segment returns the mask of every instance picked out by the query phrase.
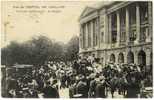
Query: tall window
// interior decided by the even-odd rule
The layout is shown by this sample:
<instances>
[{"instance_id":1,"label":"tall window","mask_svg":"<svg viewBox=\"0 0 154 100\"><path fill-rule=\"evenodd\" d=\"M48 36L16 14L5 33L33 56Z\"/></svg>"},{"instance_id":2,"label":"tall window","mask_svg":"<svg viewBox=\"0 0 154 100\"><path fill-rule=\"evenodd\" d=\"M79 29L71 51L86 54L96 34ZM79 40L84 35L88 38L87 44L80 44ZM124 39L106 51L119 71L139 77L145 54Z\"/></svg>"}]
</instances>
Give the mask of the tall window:
<instances>
[{"instance_id":1,"label":"tall window","mask_svg":"<svg viewBox=\"0 0 154 100\"><path fill-rule=\"evenodd\" d=\"M136 30L131 30L130 37L130 41L135 41L137 36L136 34Z\"/></svg>"},{"instance_id":2,"label":"tall window","mask_svg":"<svg viewBox=\"0 0 154 100\"><path fill-rule=\"evenodd\" d=\"M147 35L148 38L149 33L148 32L148 28L146 27L142 28L141 29L140 40L143 41L145 41Z\"/></svg>"},{"instance_id":3,"label":"tall window","mask_svg":"<svg viewBox=\"0 0 154 100\"><path fill-rule=\"evenodd\" d=\"M121 42L123 42L127 39L125 38L126 36L126 32L122 31L124 32L121 32L120 36L121 38Z\"/></svg>"},{"instance_id":4,"label":"tall window","mask_svg":"<svg viewBox=\"0 0 154 100\"><path fill-rule=\"evenodd\" d=\"M143 2L141 3L140 4L140 17L141 23L148 20L148 3L147 2Z\"/></svg>"},{"instance_id":5,"label":"tall window","mask_svg":"<svg viewBox=\"0 0 154 100\"><path fill-rule=\"evenodd\" d=\"M112 31L112 43L116 43L117 39L116 41L117 37L117 32L116 31Z\"/></svg>"},{"instance_id":6,"label":"tall window","mask_svg":"<svg viewBox=\"0 0 154 100\"><path fill-rule=\"evenodd\" d=\"M112 23L111 21L112 25L112 36L111 34L112 43L116 43L117 39L117 18L116 14L113 14L112 17Z\"/></svg>"},{"instance_id":7,"label":"tall window","mask_svg":"<svg viewBox=\"0 0 154 100\"><path fill-rule=\"evenodd\" d=\"M97 22L95 18L93 21L93 36L94 38L93 43L95 47L97 44L97 31L96 26L97 28Z\"/></svg>"},{"instance_id":8,"label":"tall window","mask_svg":"<svg viewBox=\"0 0 154 100\"><path fill-rule=\"evenodd\" d=\"M120 37L120 41L123 42L126 40L126 32L125 28L126 24L126 16L125 12L126 14L125 10L127 9L123 8L121 9L120 20L120 24L121 30Z\"/></svg>"},{"instance_id":9,"label":"tall window","mask_svg":"<svg viewBox=\"0 0 154 100\"><path fill-rule=\"evenodd\" d=\"M130 14L130 25L136 24L136 5L131 5L130 10L129 8L130 12L129 11Z\"/></svg>"},{"instance_id":10,"label":"tall window","mask_svg":"<svg viewBox=\"0 0 154 100\"><path fill-rule=\"evenodd\" d=\"M104 32L101 32L101 41L103 44L104 40Z\"/></svg>"}]
</instances>

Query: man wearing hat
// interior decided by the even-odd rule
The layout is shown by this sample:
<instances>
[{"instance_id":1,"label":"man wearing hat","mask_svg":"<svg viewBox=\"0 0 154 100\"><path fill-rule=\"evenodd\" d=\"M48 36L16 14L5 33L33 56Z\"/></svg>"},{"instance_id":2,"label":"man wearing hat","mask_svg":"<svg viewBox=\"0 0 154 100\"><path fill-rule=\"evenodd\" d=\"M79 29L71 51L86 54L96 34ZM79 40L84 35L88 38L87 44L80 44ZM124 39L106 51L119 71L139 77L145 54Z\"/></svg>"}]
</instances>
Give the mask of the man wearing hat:
<instances>
[{"instance_id":1,"label":"man wearing hat","mask_svg":"<svg viewBox=\"0 0 154 100\"><path fill-rule=\"evenodd\" d=\"M85 76L81 75L79 77L79 82L76 87L77 94L81 94L81 98L87 98L88 96L88 88L87 84L85 80Z\"/></svg>"},{"instance_id":2,"label":"man wearing hat","mask_svg":"<svg viewBox=\"0 0 154 100\"><path fill-rule=\"evenodd\" d=\"M97 83L99 80L99 74L98 73L96 74L94 73L90 75L91 79L92 79L90 83L89 93L89 97L95 98L96 94L96 90L95 90Z\"/></svg>"},{"instance_id":3,"label":"man wearing hat","mask_svg":"<svg viewBox=\"0 0 154 100\"><path fill-rule=\"evenodd\" d=\"M100 77L99 75L99 81L98 81L95 89L96 91L96 98L105 98L106 97L105 92L106 85L107 87L108 85L105 80L105 77L101 75Z\"/></svg>"},{"instance_id":4,"label":"man wearing hat","mask_svg":"<svg viewBox=\"0 0 154 100\"><path fill-rule=\"evenodd\" d=\"M47 81L46 86L43 90L44 98L59 98L59 95L58 90L50 85L50 81Z\"/></svg>"}]
</instances>

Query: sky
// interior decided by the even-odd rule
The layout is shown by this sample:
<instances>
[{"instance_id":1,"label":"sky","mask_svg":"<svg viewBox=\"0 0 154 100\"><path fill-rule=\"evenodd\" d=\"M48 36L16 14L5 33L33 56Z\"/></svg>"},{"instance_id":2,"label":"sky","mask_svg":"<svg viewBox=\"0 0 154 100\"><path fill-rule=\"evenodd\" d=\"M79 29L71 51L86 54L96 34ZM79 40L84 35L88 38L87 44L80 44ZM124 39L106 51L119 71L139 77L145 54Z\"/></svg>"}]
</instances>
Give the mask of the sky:
<instances>
[{"instance_id":1,"label":"sky","mask_svg":"<svg viewBox=\"0 0 154 100\"><path fill-rule=\"evenodd\" d=\"M79 20L78 22L79 17L86 6L88 6L96 4L98 2L90 1L78 1L70 2L72 1L66 2L54 2L46 1L42 2L36 1L9 1L7 2L2 2L2 8L1 6L2 14L2 34L2 42L3 40L1 47L6 46L11 41L23 42L28 40L32 37L38 36L39 35L43 35L60 42L66 43L70 40L72 36L77 35L79 35ZM6 36L6 38L7 42L3 43L4 41L5 36Z\"/></svg>"}]
</instances>

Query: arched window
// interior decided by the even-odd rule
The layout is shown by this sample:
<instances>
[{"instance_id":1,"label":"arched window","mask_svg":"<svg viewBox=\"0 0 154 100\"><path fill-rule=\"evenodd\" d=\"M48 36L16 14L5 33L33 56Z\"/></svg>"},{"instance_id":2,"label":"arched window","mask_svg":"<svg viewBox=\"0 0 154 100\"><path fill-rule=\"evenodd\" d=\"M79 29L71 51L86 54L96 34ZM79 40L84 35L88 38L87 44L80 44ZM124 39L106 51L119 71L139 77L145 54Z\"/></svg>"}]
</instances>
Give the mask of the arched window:
<instances>
[{"instance_id":1,"label":"arched window","mask_svg":"<svg viewBox=\"0 0 154 100\"><path fill-rule=\"evenodd\" d=\"M127 57L127 62L128 64L133 63L134 63L134 56L133 52L129 51Z\"/></svg>"},{"instance_id":2,"label":"arched window","mask_svg":"<svg viewBox=\"0 0 154 100\"><path fill-rule=\"evenodd\" d=\"M138 64L141 65L145 66L146 64L146 55L144 51L142 49L138 54Z\"/></svg>"},{"instance_id":3,"label":"arched window","mask_svg":"<svg viewBox=\"0 0 154 100\"><path fill-rule=\"evenodd\" d=\"M124 57L123 53L119 53L118 59L118 63L124 63Z\"/></svg>"},{"instance_id":4,"label":"arched window","mask_svg":"<svg viewBox=\"0 0 154 100\"><path fill-rule=\"evenodd\" d=\"M111 62L115 63L115 55L113 54L111 54L110 59Z\"/></svg>"}]
</instances>

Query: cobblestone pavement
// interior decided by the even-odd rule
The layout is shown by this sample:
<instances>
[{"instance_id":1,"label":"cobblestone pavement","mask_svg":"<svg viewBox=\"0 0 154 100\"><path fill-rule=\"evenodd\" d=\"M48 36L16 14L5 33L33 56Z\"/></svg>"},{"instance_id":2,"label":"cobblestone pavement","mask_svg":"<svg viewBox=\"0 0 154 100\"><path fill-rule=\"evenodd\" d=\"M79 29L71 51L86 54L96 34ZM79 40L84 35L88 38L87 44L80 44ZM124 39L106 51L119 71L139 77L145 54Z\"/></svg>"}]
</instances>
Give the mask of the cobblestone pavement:
<instances>
[{"instance_id":1,"label":"cobblestone pavement","mask_svg":"<svg viewBox=\"0 0 154 100\"><path fill-rule=\"evenodd\" d=\"M119 95L117 90L116 92L115 90L114 94L114 98L124 98L124 96L123 95ZM108 92L108 94L107 98L112 98L112 96L110 92Z\"/></svg>"},{"instance_id":2,"label":"cobblestone pavement","mask_svg":"<svg viewBox=\"0 0 154 100\"><path fill-rule=\"evenodd\" d=\"M69 89L67 88L63 88L59 90L60 98L69 98ZM124 98L123 95L119 95L117 91L114 93L114 98ZM108 94L107 98L112 98L111 93L109 91Z\"/></svg>"}]
</instances>

